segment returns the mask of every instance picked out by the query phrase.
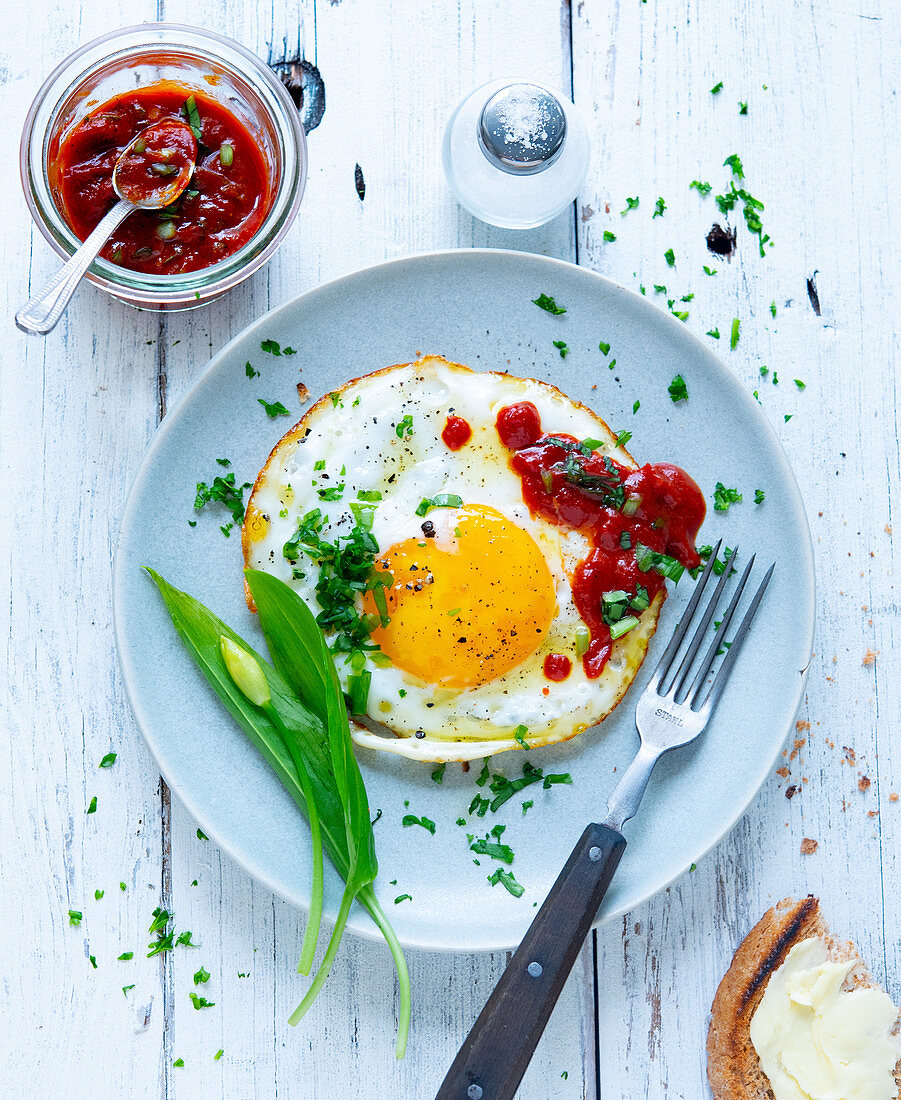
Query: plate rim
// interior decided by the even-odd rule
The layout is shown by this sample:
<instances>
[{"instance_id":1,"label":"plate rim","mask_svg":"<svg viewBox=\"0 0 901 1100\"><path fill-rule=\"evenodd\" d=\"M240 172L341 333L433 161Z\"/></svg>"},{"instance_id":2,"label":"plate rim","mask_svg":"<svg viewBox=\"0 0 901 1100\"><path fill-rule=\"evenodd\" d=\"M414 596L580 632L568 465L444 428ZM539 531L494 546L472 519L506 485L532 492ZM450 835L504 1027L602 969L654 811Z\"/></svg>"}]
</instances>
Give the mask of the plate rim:
<instances>
[{"instance_id":1,"label":"plate rim","mask_svg":"<svg viewBox=\"0 0 901 1100\"><path fill-rule=\"evenodd\" d=\"M164 781L215 844L252 879L289 904L307 912L306 907L258 869L252 869L219 834L202 809L171 775L160 759L147 729L151 726L135 690L121 612L126 584L123 545L136 517L137 498L157 453L162 449L178 418L208 377L230 355L235 346L299 305L362 277L372 277L385 270L423 262L491 261L498 256L579 274L628 299L657 322L688 341L714 371L721 372L766 437L792 495L785 503L795 515L799 531L805 535L799 548L806 585L805 622L800 623L806 634L804 666L800 671L794 701L783 738L752 776L747 795L718 834L694 859L699 861L731 833L757 798L790 733L792 724L800 709L812 660L816 622L816 572L811 530L800 487L775 428L723 359L682 323L659 308L642 295L588 267L563 259L510 248L457 248L405 254L343 274L312 287L275 306L247 324L213 355L179 400L158 425L129 488L118 528L111 591L115 646L124 691L142 739ZM519 944L485 937L469 946L446 945L437 939L410 940L397 936L404 949L447 954L468 954L512 950ZM649 902L689 872L687 868L674 873L639 900L598 912L592 922L593 931ZM349 923L346 930L363 939L382 943L382 934L370 919L359 925ZM329 927L333 922L323 913L323 923ZM602 809L603 792L597 805Z\"/></svg>"}]
</instances>

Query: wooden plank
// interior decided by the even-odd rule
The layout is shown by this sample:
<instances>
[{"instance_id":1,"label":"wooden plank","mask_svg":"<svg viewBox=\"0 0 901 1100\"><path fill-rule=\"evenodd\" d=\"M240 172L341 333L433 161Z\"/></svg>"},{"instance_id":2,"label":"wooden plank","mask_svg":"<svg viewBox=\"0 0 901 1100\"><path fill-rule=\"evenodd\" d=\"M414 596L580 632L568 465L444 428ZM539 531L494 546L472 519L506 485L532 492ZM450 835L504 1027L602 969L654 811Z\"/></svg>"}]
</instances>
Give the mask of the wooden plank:
<instances>
[{"instance_id":1,"label":"wooden plank","mask_svg":"<svg viewBox=\"0 0 901 1100\"><path fill-rule=\"evenodd\" d=\"M261 312L326 279L393 256L435 248L480 245L521 248L572 258L575 238L570 214L537 232L518 234L492 229L463 214L450 196L441 171L439 151L444 122L459 99L476 85L502 73L525 73L562 87L569 83L569 64L558 13L549 9L522 26L518 14L469 3L451 15L442 3L377 5L347 0L337 5L303 7L279 6L270 16L232 6L224 19L219 3L185 7L167 3L166 18L209 23L275 61L301 53L322 71L327 107L321 125L309 136L311 174L300 217L276 260L226 300L194 314L167 317L161 331L170 408L202 369L210 354ZM173 998L165 1060L184 1057L185 1068L167 1072L170 1095L286 1095L312 1099L333 1095L336 1063L349 1096L426 1095L436 1087L505 963L504 955L446 956L410 952L415 1012L408 1057L399 1064L393 1055L396 1003L392 965L384 947L347 937L318 1004L295 1031L285 1024L306 985L294 972L305 917L264 891L195 834L196 825L174 798L172 806L172 892L178 927L190 927L203 950L174 953ZM594 1097L593 974L589 947L563 997L521 1090L522 1097ZM188 997L200 962L214 976L197 990L216 1006L195 1012ZM357 162L365 176L366 196L362 203L353 184Z\"/></svg>"},{"instance_id":2,"label":"wooden plank","mask_svg":"<svg viewBox=\"0 0 901 1100\"><path fill-rule=\"evenodd\" d=\"M55 1095L73 1091L100 1096L139 1096L157 1077L163 1029L163 1003L159 964L145 959L146 926L159 897L161 866L158 775L138 736L122 690L112 640L111 573L118 520L128 487L156 425L156 353L147 343L156 329L155 319L112 304L88 286L80 290L74 307L55 332L42 341L15 331L11 315L60 265L26 215L13 156L0 164L0 192L11 215L4 220L0 257L11 278L3 282L3 330L0 334L0 463L7 506L0 534L2 601L9 610L2 632L0 772L0 867L4 898L0 927L2 964L3 1091L10 1095ZM6 59L0 99L10 138L19 131L32 98L47 72L79 42L153 11L153 6L113 4L100 11L32 5L4 23ZM119 754L112 768L99 769L99 762L110 750ZM69 909L83 913L80 926L69 924ZM130 949L133 961L116 960Z\"/></svg>"},{"instance_id":3,"label":"wooden plank","mask_svg":"<svg viewBox=\"0 0 901 1100\"><path fill-rule=\"evenodd\" d=\"M630 287L667 285L657 301L692 293L688 325L699 334L718 326L723 339L709 341L759 396L796 470L809 512L819 570L817 655L812 666L798 749L786 777L774 775L736 830L688 877L599 936L601 1096L695 1097L703 1090L706 1022L710 1001L736 945L768 905L788 894L818 893L838 933L852 936L898 1000L898 805L888 800L898 781L898 574L888 533L899 481L896 375L885 367L899 291L885 277L898 268L890 250L897 221L882 168L893 114L885 95L896 10L872 2L852 11L835 4L623 4L584 0L574 16L574 79L576 99L591 117L598 146L579 224L582 261ZM712 201L687 188L692 179L709 180L719 192L730 174L721 162L732 152L741 155L748 190L765 201L764 225L776 243L764 261L741 223L738 254L731 263L719 261L706 250L704 235L718 216ZM812 309L806 279L815 275L822 315ZM820 841L816 855L800 855L804 836ZM732 318L740 318L740 344L729 350ZM857 764L843 764L842 744L856 748ZM627 196L639 196L639 209L620 217ZM658 195L668 203L663 217L651 217ZM860 664L868 648L880 651L872 667ZM857 790L861 772L873 781L868 791ZM663 258L667 247L675 250L675 270ZM617 233L616 243L603 242L604 229Z\"/></svg>"}]
</instances>

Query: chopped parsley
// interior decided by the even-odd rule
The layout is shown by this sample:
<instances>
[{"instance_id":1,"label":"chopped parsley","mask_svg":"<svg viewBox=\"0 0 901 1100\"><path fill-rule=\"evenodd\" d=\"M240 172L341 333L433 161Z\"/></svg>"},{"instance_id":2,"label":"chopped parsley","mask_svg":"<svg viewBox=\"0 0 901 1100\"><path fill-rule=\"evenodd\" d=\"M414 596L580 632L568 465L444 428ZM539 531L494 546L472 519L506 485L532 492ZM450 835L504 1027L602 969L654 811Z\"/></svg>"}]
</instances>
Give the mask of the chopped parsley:
<instances>
[{"instance_id":1,"label":"chopped parsley","mask_svg":"<svg viewBox=\"0 0 901 1100\"><path fill-rule=\"evenodd\" d=\"M344 408L343 404L341 401L339 392L335 391L330 393L329 396L332 402L333 408Z\"/></svg>"},{"instance_id":2,"label":"chopped parsley","mask_svg":"<svg viewBox=\"0 0 901 1100\"><path fill-rule=\"evenodd\" d=\"M194 974L193 979L195 986L199 984L208 982L210 978L210 973L206 971L204 967L202 967Z\"/></svg>"},{"instance_id":3,"label":"chopped parsley","mask_svg":"<svg viewBox=\"0 0 901 1100\"><path fill-rule=\"evenodd\" d=\"M220 1048L216 1053L213 1060L217 1061L220 1060L225 1050Z\"/></svg>"},{"instance_id":4,"label":"chopped parsley","mask_svg":"<svg viewBox=\"0 0 901 1100\"><path fill-rule=\"evenodd\" d=\"M196 829L196 835L199 840L207 840L209 839L203 831L199 828Z\"/></svg>"},{"instance_id":5,"label":"chopped parsley","mask_svg":"<svg viewBox=\"0 0 901 1100\"><path fill-rule=\"evenodd\" d=\"M703 195L707 195L712 189L712 184L705 181L694 180L689 184L689 189L694 189Z\"/></svg>"},{"instance_id":6,"label":"chopped parsley","mask_svg":"<svg viewBox=\"0 0 901 1100\"><path fill-rule=\"evenodd\" d=\"M265 339L260 343L261 350L274 356L280 357L282 353L280 345L277 341L270 339Z\"/></svg>"},{"instance_id":7,"label":"chopped parsley","mask_svg":"<svg viewBox=\"0 0 901 1100\"><path fill-rule=\"evenodd\" d=\"M196 484L196 494L193 508L198 511L211 502L221 503L231 514L234 523L243 523L245 511L245 504L243 498L244 490L252 487L250 482L237 487L234 471L222 476L217 475L210 485L200 482Z\"/></svg>"},{"instance_id":8,"label":"chopped parsley","mask_svg":"<svg viewBox=\"0 0 901 1100\"><path fill-rule=\"evenodd\" d=\"M388 624L387 605L384 589L394 583L390 573L373 569L379 545L371 533L375 504L354 503L350 505L357 522L348 536L339 536L333 544L324 540L320 536L327 519L317 507L300 518L296 532L283 546L283 556L294 565L303 553L318 564L319 575L316 587L317 601L322 609L315 621L323 630L335 633L331 651L345 653L356 672L362 673L367 651L379 649L367 639L375 626ZM361 615L356 604L357 595L371 590L379 615ZM368 684L360 681L354 703L365 703L364 688L368 691Z\"/></svg>"},{"instance_id":9,"label":"chopped parsley","mask_svg":"<svg viewBox=\"0 0 901 1100\"><path fill-rule=\"evenodd\" d=\"M679 401L688 399L688 394L687 385L682 375L678 373L668 386L668 392L671 399L674 403Z\"/></svg>"},{"instance_id":10,"label":"chopped parsley","mask_svg":"<svg viewBox=\"0 0 901 1100\"><path fill-rule=\"evenodd\" d=\"M119 887L120 886L120 891L126 891L127 889L126 883L120 881Z\"/></svg>"},{"instance_id":11,"label":"chopped parsley","mask_svg":"<svg viewBox=\"0 0 901 1100\"><path fill-rule=\"evenodd\" d=\"M717 269L713 269L706 265L704 265L703 269L705 273L709 276L713 276L717 274Z\"/></svg>"},{"instance_id":12,"label":"chopped parsley","mask_svg":"<svg viewBox=\"0 0 901 1100\"><path fill-rule=\"evenodd\" d=\"M565 313L566 309L558 305L552 297L542 293L537 299L532 300L534 304L543 310L554 315L560 315Z\"/></svg>"},{"instance_id":13,"label":"chopped parsley","mask_svg":"<svg viewBox=\"0 0 901 1100\"><path fill-rule=\"evenodd\" d=\"M183 1068L185 1064L183 1058L178 1058L173 1061L173 1067ZM130 988L135 988L131 986Z\"/></svg>"},{"instance_id":14,"label":"chopped parsley","mask_svg":"<svg viewBox=\"0 0 901 1100\"><path fill-rule=\"evenodd\" d=\"M273 418L283 415L290 415L290 410L284 406L284 404L278 401L272 402L267 402L263 399L259 397L258 401L264 408L268 417Z\"/></svg>"},{"instance_id":15,"label":"chopped parsley","mask_svg":"<svg viewBox=\"0 0 901 1100\"><path fill-rule=\"evenodd\" d=\"M715 95L719 93L723 88L723 82L719 80L710 90L711 94Z\"/></svg>"},{"instance_id":16,"label":"chopped parsley","mask_svg":"<svg viewBox=\"0 0 901 1100\"><path fill-rule=\"evenodd\" d=\"M622 447L632 439L633 432L624 430L617 434L614 445L617 447Z\"/></svg>"},{"instance_id":17,"label":"chopped parsley","mask_svg":"<svg viewBox=\"0 0 901 1100\"><path fill-rule=\"evenodd\" d=\"M518 883L513 873L507 871L502 868L497 868L488 878L489 883L494 886L500 883L515 897L519 897L525 892L525 887Z\"/></svg>"},{"instance_id":18,"label":"chopped parsley","mask_svg":"<svg viewBox=\"0 0 901 1100\"><path fill-rule=\"evenodd\" d=\"M110 752L102 758L98 766L105 769L113 766L117 758L117 754L114 752Z\"/></svg>"},{"instance_id":19,"label":"chopped parsley","mask_svg":"<svg viewBox=\"0 0 901 1100\"><path fill-rule=\"evenodd\" d=\"M83 918L83 912L72 910L68 910L69 924L73 926L79 926Z\"/></svg>"},{"instance_id":20,"label":"chopped parsley","mask_svg":"<svg viewBox=\"0 0 901 1100\"><path fill-rule=\"evenodd\" d=\"M548 790L553 785L557 785L561 784L572 785L573 781L570 773L561 773L557 774L552 773L545 775L542 786L543 790Z\"/></svg>"},{"instance_id":21,"label":"chopped parsley","mask_svg":"<svg viewBox=\"0 0 901 1100\"><path fill-rule=\"evenodd\" d=\"M739 115L748 115L748 103L744 101L739 101Z\"/></svg>"},{"instance_id":22,"label":"chopped parsley","mask_svg":"<svg viewBox=\"0 0 901 1100\"><path fill-rule=\"evenodd\" d=\"M342 483L324 488L317 488L317 496L321 501L330 502L341 500L345 487L345 483Z\"/></svg>"},{"instance_id":23,"label":"chopped parsley","mask_svg":"<svg viewBox=\"0 0 901 1100\"><path fill-rule=\"evenodd\" d=\"M252 378L260 376L260 372L254 369L251 363L248 360L245 364L245 374L247 378Z\"/></svg>"},{"instance_id":24,"label":"chopped parsley","mask_svg":"<svg viewBox=\"0 0 901 1100\"><path fill-rule=\"evenodd\" d=\"M714 496L714 510L723 512L728 511L731 504L741 502L743 498L741 494L734 488L727 488L721 482L717 482L715 487Z\"/></svg>"},{"instance_id":25,"label":"chopped parsley","mask_svg":"<svg viewBox=\"0 0 901 1100\"><path fill-rule=\"evenodd\" d=\"M636 400L633 404L633 415L635 415L640 407L640 400Z\"/></svg>"},{"instance_id":26,"label":"chopped parsley","mask_svg":"<svg viewBox=\"0 0 901 1100\"><path fill-rule=\"evenodd\" d=\"M636 209L639 205L639 197L626 197L626 208L620 212L623 216L632 210Z\"/></svg>"},{"instance_id":27,"label":"chopped parsley","mask_svg":"<svg viewBox=\"0 0 901 1100\"><path fill-rule=\"evenodd\" d=\"M402 826L407 827L414 825L418 825L427 830L430 834L435 835L436 827L435 823L431 820L424 816L418 817L412 814L406 814L402 819Z\"/></svg>"},{"instance_id":28,"label":"chopped parsley","mask_svg":"<svg viewBox=\"0 0 901 1100\"><path fill-rule=\"evenodd\" d=\"M675 257L673 249L669 247L664 254L667 264L671 267L675 267Z\"/></svg>"},{"instance_id":29,"label":"chopped parsley","mask_svg":"<svg viewBox=\"0 0 901 1100\"><path fill-rule=\"evenodd\" d=\"M765 499L765 492L759 488L755 490L755 504L762 504Z\"/></svg>"},{"instance_id":30,"label":"chopped parsley","mask_svg":"<svg viewBox=\"0 0 901 1100\"><path fill-rule=\"evenodd\" d=\"M505 829L504 825L495 825L489 834L482 838L474 838L473 834L467 834L470 850L478 855L484 855L509 865L514 862L514 851L506 844L501 842L500 838Z\"/></svg>"},{"instance_id":31,"label":"chopped parsley","mask_svg":"<svg viewBox=\"0 0 901 1100\"><path fill-rule=\"evenodd\" d=\"M715 339L720 339L720 333L718 327L708 330L706 334L711 337Z\"/></svg>"},{"instance_id":32,"label":"chopped parsley","mask_svg":"<svg viewBox=\"0 0 901 1100\"><path fill-rule=\"evenodd\" d=\"M525 738L528 733L528 727L521 724L514 729L514 740L523 748L528 750L529 746Z\"/></svg>"},{"instance_id":33,"label":"chopped parsley","mask_svg":"<svg viewBox=\"0 0 901 1100\"><path fill-rule=\"evenodd\" d=\"M399 904L406 900L414 900L411 894L406 893L400 895L394 899L394 904Z\"/></svg>"},{"instance_id":34,"label":"chopped parsley","mask_svg":"<svg viewBox=\"0 0 901 1100\"><path fill-rule=\"evenodd\" d=\"M616 234L609 230L605 230L603 234L603 240L609 243L614 241L617 239Z\"/></svg>"},{"instance_id":35,"label":"chopped parsley","mask_svg":"<svg viewBox=\"0 0 901 1100\"><path fill-rule=\"evenodd\" d=\"M730 348L734 349L737 345L739 341L740 331L740 319L736 317L732 320L730 339Z\"/></svg>"},{"instance_id":36,"label":"chopped parsley","mask_svg":"<svg viewBox=\"0 0 901 1100\"><path fill-rule=\"evenodd\" d=\"M743 165L741 160L737 154L731 154L724 160L723 165L730 167L734 176L740 179L744 179Z\"/></svg>"},{"instance_id":37,"label":"chopped parsley","mask_svg":"<svg viewBox=\"0 0 901 1100\"><path fill-rule=\"evenodd\" d=\"M563 479L569 484L573 485L589 495L597 497L606 506L618 509L624 504L625 495L621 479L616 467L608 457L604 456L605 475L587 471L584 464L587 459L583 451L577 456L574 449L568 452L562 468Z\"/></svg>"},{"instance_id":38,"label":"chopped parsley","mask_svg":"<svg viewBox=\"0 0 901 1100\"><path fill-rule=\"evenodd\" d=\"M569 348L565 341L559 340L552 341L554 347L558 349L561 358L565 358L569 352Z\"/></svg>"},{"instance_id":39,"label":"chopped parsley","mask_svg":"<svg viewBox=\"0 0 901 1100\"><path fill-rule=\"evenodd\" d=\"M606 357L609 353L611 345L604 341L600 341L598 347Z\"/></svg>"},{"instance_id":40,"label":"chopped parsley","mask_svg":"<svg viewBox=\"0 0 901 1100\"><path fill-rule=\"evenodd\" d=\"M527 800L522 803L522 813L524 817L529 809L533 807L534 803L534 800Z\"/></svg>"},{"instance_id":41,"label":"chopped parsley","mask_svg":"<svg viewBox=\"0 0 901 1100\"><path fill-rule=\"evenodd\" d=\"M726 564L733 554L733 550L726 545L722 558L717 558L714 562L712 571L716 576L720 576L725 572ZM697 552L703 564L709 559L712 553L712 546L706 544L705 546L697 548ZM694 579L702 572L704 566L701 565L689 571ZM736 572L734 566L729 574Z\"/></svg>"},{"instance_id":42,"label":"chopped parsley","mask_svg":"<svg viewBox=\"0 0 901 1100\"><path fill-rule=\"evenodd\" d=\"M763 202L753 196L745 188L736 188L734 180L731 180L727 191L723 194L715 196L716 203L721 213L730 213L740 199L742 203L742 211L748 230L757 237L760 256L765 256L765 246L772 241L769 235L764 233L762 223L759 212L765 209ZM733 173L739 178L743 178L741 162L734 154L735 163L733 167ZM730 163L733 159L728 157L726 163Z\"/></svg>"},{"instance_id":43,"label":"chopped parsley","mask_svg":"<svg viewBox=\"0 0 901 1100\"><path fill-rule=\"evenodd\" d=\"M667 294L667 286L660 284L654 284L653 288L656 294Z\"/></svg>"},{"instance_id":44,"label":"chopped parsley","mask_svg":"<svg viewBox=\"0 0 901 1100\"><path fill-rule=\"evenodd\" d=\"M118 961L127 961L131 960L134 956L134 952L130 951L126 951L118 956Z\"/></svg>"},{"instance_id":45,"label":"chopped parsley","mask_svg":"<svg viewBox=\"0 0 901 1100\"><path fill-rule=\"evenodd\" d=\"M654 551L640 542L636 542L635 551L636 564L641 572L647 572L652 569L666 578L670 579L677 584L684 571L684 567L674 557Z\"/></svg>"},{"instance_id":46,"label":"chopped parsley","mask_svg":"<svg viewBox=\"0 0 901 1100\"><path fill-rule=\"evenodd\" d=\"M439 494L430 498L423 498L414 513L420 517L424 517L429 512L431 508L440 507L449 507L454 508L462 506L462 498L456 494Z\"/></svg>"},{"instance_id":47,"label":"chopped parsley","mask_svg":"<svg viewBox=\"0 0 901 1100\"><path fill-rule=\"evenodd\" d=\"M432 781L438 784L442 784L446 768L446 762L443 762L436 767L431 773L431 777Z\"/></svg>"},{"instance_id":48,"label":"chopped parsley","mask_svg":"<svg viewBox=\"0 0 901 1100\"><path fill-rule=\"evenodd\" d=\"M655 204L655 211L652 216L652 220L657 217L663 216L666 209L666 203L662 197L658 197Z\"/></svg>"},{"instance_id":49,"label":"chopped parsley","mask_svg":"<svg viewBox=\"0 0 901 1100\"><path fill-rule=\"evenodd\" d=\"M413 433L413 420L411 415L407 413L396 426L395 430L397 439L409 438Z\"/></svg>"},{"instance_id":50,"label":"chopped parsley","mask_svg":"<svg viewBox=\"0 0 901 1100\"><path fill-rule=\"evenodd\" d=\"M529 761L524 761L522 777L511 780L500 774L496 774L491 777L489 783L489 788L494 797L490 800L484 800L493 813L510 798L520 790L543 779L543 769L534 767ZM477 815L484 816L484 810Z\"/></svg>"},{"instance_id":51,"label":"chopped parsley","mask_svg":"<svg viewBox=\"0 0 901 1100\"><path fill-rule=\"evenodd\" d=\"M97 806L97 796L93 796L90 801L87 810L87 814L92 814L96 812Z\"/></svg>"},{"instance_id":52,"label":"chopped parsley","mask_svg":"<svg viewBox=\"0 0 901 1100\"><path fill-rule=\"evenodd\" d=\"M95 900L99 900L103 898L105 891L101 889L97 889L94 893Z\"/></svg>"},{"instance_id":53,"label":"chopped parsley","mask_svg":"<svg viewBox=\"0 0 901 1100\"><path fill-rule=\"evenodd\" d=\"M802 391L806 388L806 383L799 379L794 379L794 382L797 388Z\"/></svg>"},{"instance_id":54,"label":"chopped parsley","mask_svg":"<svg viewBox=\"0 0 901 1100\"><path fill-rule=\"evenodd\" d=\"M786 423L792 418L793 414L785 414L784 417L784 422Z\"/></svg>"},{"instance_id":55,"label":"chopped parsley","mask_svg":"<svg viewBox=\"0 0 901 1100\"><path fill-rule=\"evenodd\" d=\"M203 996L199 996L192 990L189 995L192 1003L196 1011L204 1008L213 1007L215 1003L208 1000Z\"/></svg>"},{"instance_id":56,"label":"chopped parsley","mask_svg":"<svg viewBox=\"0 0 901 1100\"><path fill-rule=\"evenodd\" d=\"M770 304L770 311L772 316L775 317L777 314L777 309L775 300L772 300Z\"/></svg>"}]
</instances>

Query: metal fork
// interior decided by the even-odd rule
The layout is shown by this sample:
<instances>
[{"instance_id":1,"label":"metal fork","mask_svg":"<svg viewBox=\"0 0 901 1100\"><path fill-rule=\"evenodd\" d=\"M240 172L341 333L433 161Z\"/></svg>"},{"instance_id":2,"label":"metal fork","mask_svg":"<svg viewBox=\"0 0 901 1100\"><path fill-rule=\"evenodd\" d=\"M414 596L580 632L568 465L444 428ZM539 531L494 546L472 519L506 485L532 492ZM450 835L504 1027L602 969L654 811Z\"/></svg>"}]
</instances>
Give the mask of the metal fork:
<instances>
[{"instance_id":1,"label":"metal fork","mask_svg":"<svg viewBox=\"0 0 901 1100\"><path fill-rule=\"evenodd\" d=\"M716 543L686 609L636 707L636 724L642 741L637 754L611 794L603 823L589 823L458 1053L437 1094L436 1100L512 1100L626 847L621 826L636 814L656 761L667 751L691 742L704 730L727 682L776 565L770 566L752 599L730 644L723 642L755 562L754 556L748 561L725 612L692 676L693 668L736 560L737 548L731 552L713 594L703 611L699 610L705 587L716 569L721 542ZM727 651L711 682L707 682L715 658L724 646ZM692 626L695 630L680 661L676 659Z\"/></svg>"}]
</instances>

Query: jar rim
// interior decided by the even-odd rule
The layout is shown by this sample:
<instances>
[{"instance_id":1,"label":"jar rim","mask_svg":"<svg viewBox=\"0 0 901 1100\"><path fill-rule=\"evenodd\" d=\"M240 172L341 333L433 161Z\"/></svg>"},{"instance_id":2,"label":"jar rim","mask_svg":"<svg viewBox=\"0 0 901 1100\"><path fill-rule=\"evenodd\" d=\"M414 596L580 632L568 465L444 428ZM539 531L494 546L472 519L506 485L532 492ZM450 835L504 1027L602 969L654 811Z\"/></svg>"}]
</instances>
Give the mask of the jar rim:
<instances>
[{"instance_id":1,"label":"jar rim","mask_svg":"<svg viewBox=\"0 0 901 1100\"><path fill-rule=\"evenodd\" d=\"M307 173L307 144L298 111L283 83L261 58L234 40L204 28L177 23L156 22L115 29L85 43L62 60L42 83L26 115L20 146L20 174L27 205L34 221L55 252L65 260L82 244L72 231L50 192L47 174L48 137L62 107L86 80L117 60L163 48L203 61L206 56L254 89L276 137L282 170L271 208L251 238L229 256L212 265L188 272L163 275L130 271L98 257L84 278L116 297L147 307L174 308L196 305L215 297L246 279L272 256L296 216L304 191Z\"/></svg>"}]
</instances>

